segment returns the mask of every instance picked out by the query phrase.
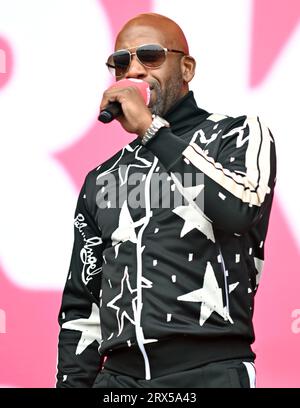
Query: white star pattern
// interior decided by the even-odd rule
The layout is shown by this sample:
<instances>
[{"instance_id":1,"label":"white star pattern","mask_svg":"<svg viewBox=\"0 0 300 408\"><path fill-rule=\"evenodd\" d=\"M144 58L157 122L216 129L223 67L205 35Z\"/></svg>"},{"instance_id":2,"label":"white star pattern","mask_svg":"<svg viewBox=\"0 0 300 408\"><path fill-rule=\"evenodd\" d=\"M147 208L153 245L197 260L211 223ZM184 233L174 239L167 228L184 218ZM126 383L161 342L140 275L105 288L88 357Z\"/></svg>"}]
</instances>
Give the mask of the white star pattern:
<instances>
[{"instance_id":1,"label":"white star pattern","mask_svg":"<svg viewBox=\"0 0 300 408\"><path fill-rule=\"evenodd\" d=\"M235 283L229 285L229 293L233 292L239 284L239 282L235 282Z\"/></svg>"},{"instance_id":2,"label":"white star pattern","mask_svg":"<svg viewBox=\"0 0 300 408\"><path fill-rule=\"evenodd\" d=\"M134 243L138 242L137 241L137 237L135 231L134 221L133 221L128 208L127 201L125 200L122 206L119 216L119 224L117 229L113 232L111 236L112 244L114 246L119 243L122 242L129 240Z\"/></svg>"},{"instance_id":3,"label":"white star pattern","mask_svg":"<svg viewBox=\"0 0 300 408\"><path fill-rule=\"evenodd\" d=\"M201 193L204 188L203 184L197 186L184 188L172 173L172 177L176 186L183 197L190 203L186 206L182 205L177 207L172 211L177 215L182 218L185 222L181 231L180 238L184 237L187 233L194 229L198 230L202 233L209 239L215 243L215 239L211 221L203 212L197 205L193 200Z\"/></svg>"},{"instance_id":4,"label":"white star pattern","mask_svg":"<svg viewBox=\"0 0 300 408\"><path fill-rule=\"evenodd\" d=\"M225 320L229 320L232 324L233 322L228 312L228 308L223 306L223 300L222 291L217 282L211 263L207 261L207 265L204 277L203 287L178 297L177 300L181 301L196 302L202 303L200 307L200 314L199 323L201 327L214 311L217 313Z\"/></svg>"},{"instance_id":5,"label":"white star pattern","mask_svg":"<svg viewBox=\"0 0 300 408\"><path fill-rule=\"evenodd\" d=\"M78 343L75 354L78 355L82 353L86 348L96 340L101 345L102 337L100 323L100 319L99 310L98 306L94 303L92 305L91 315L87 318L82 318L66 322L62 326L62 328L72 330L81 331L82 333L81 337Z\"/></svg>"},{"instance_id":6,"label":"white star pattern","mask_svg":"<svg viewBox=\"0 0 300 408\"><path fill-rule=\"evenodd\" d=\"M141 280L142 284L142 288L152 288L153 283L149 280L144 277L143 276Z\"/></svg>"},{"instance_id":7,"label":"white star pattern","mask_svg":"<svg viewBox=\"0 0 300 408\"><path fill-rule=\"evenodd\" d=\"M134 325L135 325L135 321L125 310L121 312L121 317L120 314L120 307L116 306L115 303L120 299L123 297L124 286L125 280L128 289L131 294L133 294L136 290L132 290L129 280L128 268L126 265L123 277L121 281L121 292L107 304L107 307L113 308L117 311L116 316L117 318L119 331L117 336L119 336L123 330L124 326L124 319L126 318ZM133 315L135 314L135 310L136 306L135 301L136 297L134 298L133 298L131 304L132 302Z\"/></svg>"},{"instance_id":8,"label":"white star pattern","mask_svg":"<svg viewBox=\"0 0 300 408\"><path fill-rule=\"evenodd\" d=\"M115 305L119 299L122 299L124 290L125 281L126 281L126 285L131 295L136 294L137 289L132 289L130 284L128 270L127 265L125 268L123 277L121 281L121 290L119 294L109 302L108 301L107 306L116 310L116 316L117 318L119 331L117 337L122 333L124 326L124 319L127 318L135 326L135 319L137 312L137 306L136 304L137 296L132 297L132 301L131 301L133 313L133 317L130 316L126 310L124 310L120 313L121 308ZM146 278L142 277L142 288L152 288L152 282Z\"/></svg>"},{"instance_id":9,"label":"white star pattern","mask_svg":"<svg viewBox=\"0 0 300 408\"><path fill-rule=\"evenodd\" d=\"M107 170L101 173L97 176L97 182L102 177L106 176L106 175L111 173L117 171L119 172L120 186L124 185L128 180L128 174L131 167L144 168L150 168L152 163L147 160L143 158L138 156L139 151L141 150L142 146L135 146L133 149L130 145L126 145L122 150L119 157L113 165ZM130 152L131 153L135 151L136 149L135 155L135 159L142 164L137 164L135 163L127 165L119 165L119 163L123 157L126 150Z\"/></svg>"},{"instance_id":10,"label":"white star pattern","mask_svg":"<svg viewBox=\"0 0 300 408\"><path fill-rule=\"evenodd\" d=\"M256 270L257 270L256 281L256 285L258 285L260 280L263 268L264 262L264 261L256 257L254 257L254 261Z\"/></svg>"},{"instance_id":11,"label":"white star pattern","mask_svg":"<svg viewBox=\"0 0 300 408\"><path fill-rule=\"evenodd\" d=\"M119 216L119 224L116 230L111 235L112 244L115 248L115 259L118 255L119 247L121 243L129 240L134 243L137 243L137 236L135 230L135 228L143 224L146 218L144 217L135 222L133 220L130 213L128 207L126 199L122 206Z\"/></svg>"}]
</instances>

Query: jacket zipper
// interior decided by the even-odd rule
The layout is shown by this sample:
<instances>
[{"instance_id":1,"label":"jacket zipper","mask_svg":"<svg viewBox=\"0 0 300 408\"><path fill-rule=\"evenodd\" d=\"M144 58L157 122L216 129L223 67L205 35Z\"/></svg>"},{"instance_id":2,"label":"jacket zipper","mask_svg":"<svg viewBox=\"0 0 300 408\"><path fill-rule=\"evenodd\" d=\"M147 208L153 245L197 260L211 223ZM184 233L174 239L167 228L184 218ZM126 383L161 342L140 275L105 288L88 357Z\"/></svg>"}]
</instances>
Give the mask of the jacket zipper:
<instances>
[{"instance_id":1,"label":"jacket zipper","mask_svg":"<svg viewBox=\"0 0 300 408\"><path fill-rule=\"evenodd\" d=\"M223 256L221 249L220 244L216 241L218 248L220 258L221 262L221 266L224 278L225 293L226 307L227 315L227 319L231 320L230 315L229 301L228 284L227 280L228 272L226 269L226 268Z\"/></svg>"},{"instance_id":2,"label":"jacket zipper","mask_svg":"<svg viewBox=\"0 0 300 408\"><path fill-rule=\"evenodd\" d=\"M145 367L145 380L151 380L151 375L149 359L144 346L145 342L146 342L144 336L143 329L141 326L141 313L143 305L142 300L142 279L143 275L142 264L142 255L143 251L142 242L142 238L144 231L148 224L152 215L151 207L150 192L150 184L153 172L159 160L155 157L153 164L146 178L145 185L145 209L146 211L144 224L138 233L137 242L137 305L135 313L136 314L135 321L135 328L137 343L142 354L144 359Z\"/></svg>"}]
</instances>

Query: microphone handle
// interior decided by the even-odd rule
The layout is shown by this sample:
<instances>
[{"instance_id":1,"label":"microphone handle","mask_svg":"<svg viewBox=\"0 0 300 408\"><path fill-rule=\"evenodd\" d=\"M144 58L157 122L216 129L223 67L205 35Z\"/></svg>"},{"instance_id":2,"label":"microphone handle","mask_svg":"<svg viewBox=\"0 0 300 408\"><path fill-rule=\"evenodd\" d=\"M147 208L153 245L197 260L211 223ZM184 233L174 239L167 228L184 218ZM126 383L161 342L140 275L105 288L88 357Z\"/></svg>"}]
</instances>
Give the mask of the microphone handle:
<instances>
[{"instance_id":1,"label":"microphone handle","mask_svg":"<svg viewBox=\"0 0 300 408\"><path fill-rule=\"evenodd\" d=\"M116 102L111 102L101 111L98 117L98 120L104 123L108 123L115 119L116 117L121 115L122 113L122 108L120 103Z\"/></svg>"}]
</instances>

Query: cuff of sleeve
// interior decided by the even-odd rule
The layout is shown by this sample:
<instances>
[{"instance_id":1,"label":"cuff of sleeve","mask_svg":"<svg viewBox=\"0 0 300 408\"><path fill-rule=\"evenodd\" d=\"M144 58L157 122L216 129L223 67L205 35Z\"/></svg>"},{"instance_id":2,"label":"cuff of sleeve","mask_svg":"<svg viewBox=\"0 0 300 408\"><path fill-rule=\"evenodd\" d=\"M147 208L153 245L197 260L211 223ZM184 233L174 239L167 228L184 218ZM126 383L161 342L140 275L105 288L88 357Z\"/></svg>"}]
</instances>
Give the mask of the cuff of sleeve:
<instances>
[{"instance_id":1,"label":"cuff of sleeve","mask_svg":"<svg viewBox=\"0 0 300 408\"><path fill-rule=\"evenodd\" d=\"M182 156L182 152L188 147L188 143L172 133L171 129L165 127L160 129L155 137L150 141L149 141L145 147L155 155L164 166L168 171L176 161Z\"/></svg>"}]
</instances>

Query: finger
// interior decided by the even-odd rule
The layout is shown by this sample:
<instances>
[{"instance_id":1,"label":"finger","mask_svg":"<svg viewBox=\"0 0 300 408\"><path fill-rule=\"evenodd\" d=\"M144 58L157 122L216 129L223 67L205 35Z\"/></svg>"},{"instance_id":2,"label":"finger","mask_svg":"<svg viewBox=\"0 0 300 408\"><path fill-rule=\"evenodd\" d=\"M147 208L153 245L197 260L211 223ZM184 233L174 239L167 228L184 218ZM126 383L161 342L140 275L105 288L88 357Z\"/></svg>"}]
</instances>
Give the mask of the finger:
<instances>
[{"instance_id":1,"label":"finger","mask_svg":"<svg viewBox=\"0 0 300 408\"><path fill-rule=\"evenodd\" d=\"M108 90L103 93L103 95L102 100L100 104L100 110L102 110L106 107L108 103L118 101L119 103L118 97L119 99L119 93L115 92L110 91L112 90Z\"/></svg>"},{"instance_id":2,"label":"finger","mask_svg":"<svg viewBox=\"0 0 300 408\"><path fill-rule=\"evenodd\" d=\"M100 109L103 109L108 103L117 101L123 105L126 104L134 104L136 103L145 105L145 102L139 90L134 86L128 86L124 88L113 88L115 87L110 88L104 92L102 101L101 102Z\"/></svg>"}]
</instances>

